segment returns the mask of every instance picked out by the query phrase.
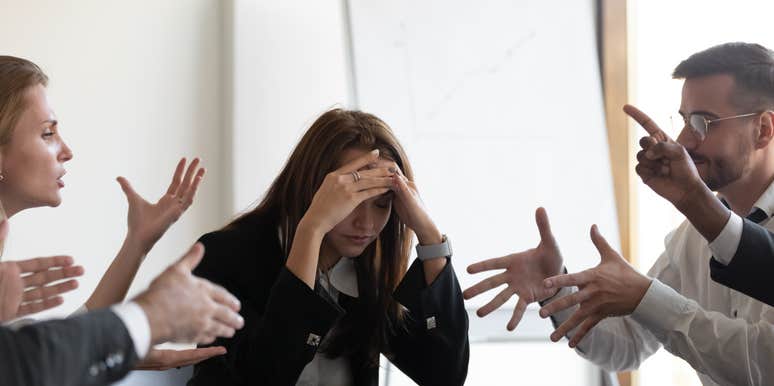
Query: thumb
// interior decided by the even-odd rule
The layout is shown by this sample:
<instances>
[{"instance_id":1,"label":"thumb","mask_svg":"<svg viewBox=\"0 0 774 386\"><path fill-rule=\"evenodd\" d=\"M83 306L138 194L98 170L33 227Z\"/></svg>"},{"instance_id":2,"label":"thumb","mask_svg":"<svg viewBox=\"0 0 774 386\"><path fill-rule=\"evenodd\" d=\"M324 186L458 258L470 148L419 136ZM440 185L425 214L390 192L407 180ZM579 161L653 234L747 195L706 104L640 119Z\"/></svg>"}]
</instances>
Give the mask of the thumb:
<instances>
[{"instance_id":1,"label":"thumb","mask_svg":"<svg viewBox=\"0 0 774 386\"><path fill-rule=\"evenodd\" d=\"M600 233L596 224L592 225L590 235L593 243L599 252L602 260L606 260L607 256L615 255L615 252L605 239Z\"/></svg>"},{"instance_id":2,"label":"thumb","mask_svg":"<svg viewBox=\"0 0 774 386\"><path fill-rule=\"evenodd\" d=\"M129 182L126 178L122 177L117 177L116 179L118 182L122 190L126 196L128 200L134 199L134 197L138 195L137 194L134 190Z\"/></svg>"},{"instance_id":3,"label":"thumb","mask_svg":"<svg viewBox=\"0 0 774 386\"><path fill-rule=\"evenodd\" d=\"M7 219L3 219L0 223L0 242L1 242L5 240L9 232L9 223Z\"/></svg>"},{"instance_id":4,"label":"thumb","mask_svg":"<svg viewBox=\"0 0 774 386\"><path fill-rule=\"evenodd\" d=\"M555 240L551 230L550 223L546 211L543 207L539 207L535 213L535 220L537 225L541 240L546 242L555 243Z\"/></svg>"},{"instance_id":5,"label":"thumb","mask_svg":"<svg viewBox=\"0 0 774 386\"><path fill-rule=\"evenodd\" d=\"M189 272L196 268L201 261L203 257L204 251L204 246L200 242L196 242L188 251L176 264L180 266L188 272Z\"/></svg>"}]
</instances>

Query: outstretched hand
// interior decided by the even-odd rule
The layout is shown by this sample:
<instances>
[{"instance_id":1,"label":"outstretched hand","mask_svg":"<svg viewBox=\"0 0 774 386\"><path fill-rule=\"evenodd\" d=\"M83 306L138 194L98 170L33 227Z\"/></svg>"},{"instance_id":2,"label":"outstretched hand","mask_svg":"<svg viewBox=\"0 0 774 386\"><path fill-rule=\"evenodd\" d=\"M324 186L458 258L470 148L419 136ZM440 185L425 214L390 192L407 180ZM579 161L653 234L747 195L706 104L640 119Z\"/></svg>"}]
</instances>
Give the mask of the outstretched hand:
<instances>
[{"instance_id":1,"label":"outstretched hand","mask_svg":"<svg viewBox=\"0 0 774 386\"><path fill-rule=\"evenodd\" d=\"M15 261L0 262L0 323L56 307L64 303L61 294L78 288L78 282L74 278L82 275L84 271L82 266L73 266L73 259L69 256L54 256ZM7 219L0 222L0 241L6 238L9 227Z\"/></svg>"},{"instance_id":2,"label":"outstretched hand","mask_svg":"<svg viewBox=\"0 0 774 386\"><path fill-rule=\"evenodd\" d=\"M563 261L558 245L551 231L549 221L545 209L538 207L535 217L541 240L537 247L529 250L483 261L468 266L468 273L475 273L496 270L505 270L486 279L467 289L463 293L464 299L470 299L503 284L508 284L496 297L477 311L478 317L484 317L501 306L515 294L519 296L519 300L507 325L508 330L514 330L522 318L528 304L546 299L554 295L558 291L553 288L548 288L543 285L543 280L562 271Z\"/></svg>"},{"instance_id":3,"label":"outstretched hand","mask_svg":"<svg viewBox=\"0 0 774 386\"><path fill-rule=\"evenodd\" d=\"M554 300L542 307L539 313L541 317L545 318L560 311L579 305L576 311L551 334L551 340L555 342L580 325L570 340L569 347L575 347L591 329L605 317L627 315L633 312L650 286L651 279L639 273L610 246L594 224L590 232L591 238L601 257L600 265L577 273L558 275L544 280L544 288L554 291L564 287L578 286L580 290L569 295Z\"/></svg>"},{"instance_id":4,"label":"outstretched hand","mask_svg":"<svg viewBox=\"0 0 774 386\"><path fill-rule=\"evenodd\" d=\"M128 233L127 238L135 238L146 254L168 229L191 205L206 170L198 167L200 162L197 157L186 167L186 159L182 158L178 163L167 191L155 204L151 204L136 192L126 178L118 176L117 180L126 196L128 203Z\"/></svg>"},{"instance_id":5,"label":"outstretched hand","mask_svg":"<svg viewBox=\"0 0 774 386\"><path fill-rule=\"evenodd\" d=\"M199 363L209 358L226 354L226 349L220 346L181 350L159 349L151 349L147 355L135 366L135 370L153 370L160 371L192 365Z\"/></svg>"}]
</instances>

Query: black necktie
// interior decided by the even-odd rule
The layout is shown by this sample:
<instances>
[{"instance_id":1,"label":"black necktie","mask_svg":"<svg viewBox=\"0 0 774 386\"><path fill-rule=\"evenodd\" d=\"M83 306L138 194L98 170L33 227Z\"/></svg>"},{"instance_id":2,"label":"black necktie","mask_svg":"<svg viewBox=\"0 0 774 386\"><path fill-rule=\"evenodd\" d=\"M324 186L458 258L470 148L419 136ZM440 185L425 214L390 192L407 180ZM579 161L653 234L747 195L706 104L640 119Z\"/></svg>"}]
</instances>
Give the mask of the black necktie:
<instances>
[{"instance_id":1,"label":"black necktie","mask_svg":"<svg viewBox=\"0 0 774 386\"><path fill-rule=\"evenodd\" d=\"M768 218L768 216L762 209L758 208L756 208L754 212L745 217L749 220L759 224L763 221Z\"/></svg>"},{"instance_id":2,"label":"black necktie","mask_svg":"<svg viewBox=\"0 0 774 386\"><path fill-rule=\"evenodd\" d=\"M745 218L758 224L760 223L769 217L766 212L761 209L757 207L753 207L756 209ZM729 205L725 199L721 199L721 203L727 208L730 209Z\"/></svg>"}]
</instances>

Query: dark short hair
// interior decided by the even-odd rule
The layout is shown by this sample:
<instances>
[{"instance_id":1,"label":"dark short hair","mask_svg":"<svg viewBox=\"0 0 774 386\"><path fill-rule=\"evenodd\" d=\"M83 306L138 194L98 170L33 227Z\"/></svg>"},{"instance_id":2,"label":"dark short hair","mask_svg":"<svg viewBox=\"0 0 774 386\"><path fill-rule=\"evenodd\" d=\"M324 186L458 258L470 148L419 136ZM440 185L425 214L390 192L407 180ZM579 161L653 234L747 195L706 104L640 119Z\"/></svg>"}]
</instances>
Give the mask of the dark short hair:
<instances>
[{"instance_id":1,"label":"dark short hair","mask_svg":"<svg viewBox=\"0 0 774 386\"><path fill-rule=\"evenodd\" d=\"M672 75L674 79L687 79L713 75L724 74L731 75L735 83L735 88L730 101L736 108L762 110L774 108L774 51L758 44L736 42L717 45L694 54L681 62L675 69Z\"/></svg>"}]
</instances>

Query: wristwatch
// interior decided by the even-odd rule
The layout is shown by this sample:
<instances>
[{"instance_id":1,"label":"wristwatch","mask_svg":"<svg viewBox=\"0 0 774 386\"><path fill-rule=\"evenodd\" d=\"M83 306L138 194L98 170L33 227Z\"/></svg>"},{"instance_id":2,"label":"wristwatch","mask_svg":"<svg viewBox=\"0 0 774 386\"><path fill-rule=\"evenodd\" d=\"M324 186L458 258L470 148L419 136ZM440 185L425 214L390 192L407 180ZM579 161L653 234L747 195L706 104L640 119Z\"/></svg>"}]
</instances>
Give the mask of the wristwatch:
<instances>
[{"instance_id":1,"label":"wristwatch","mask_svg":"<svg viewBox=\"0 0 774 386\"><path fill-rule=\"evenodd\" d=\"M443 235L441 244L425 245L416 245L417 257L419 260L424 261L444 257L452 257L452 249L450 241L446 235Z\"/></svg>"}]
</instances>

